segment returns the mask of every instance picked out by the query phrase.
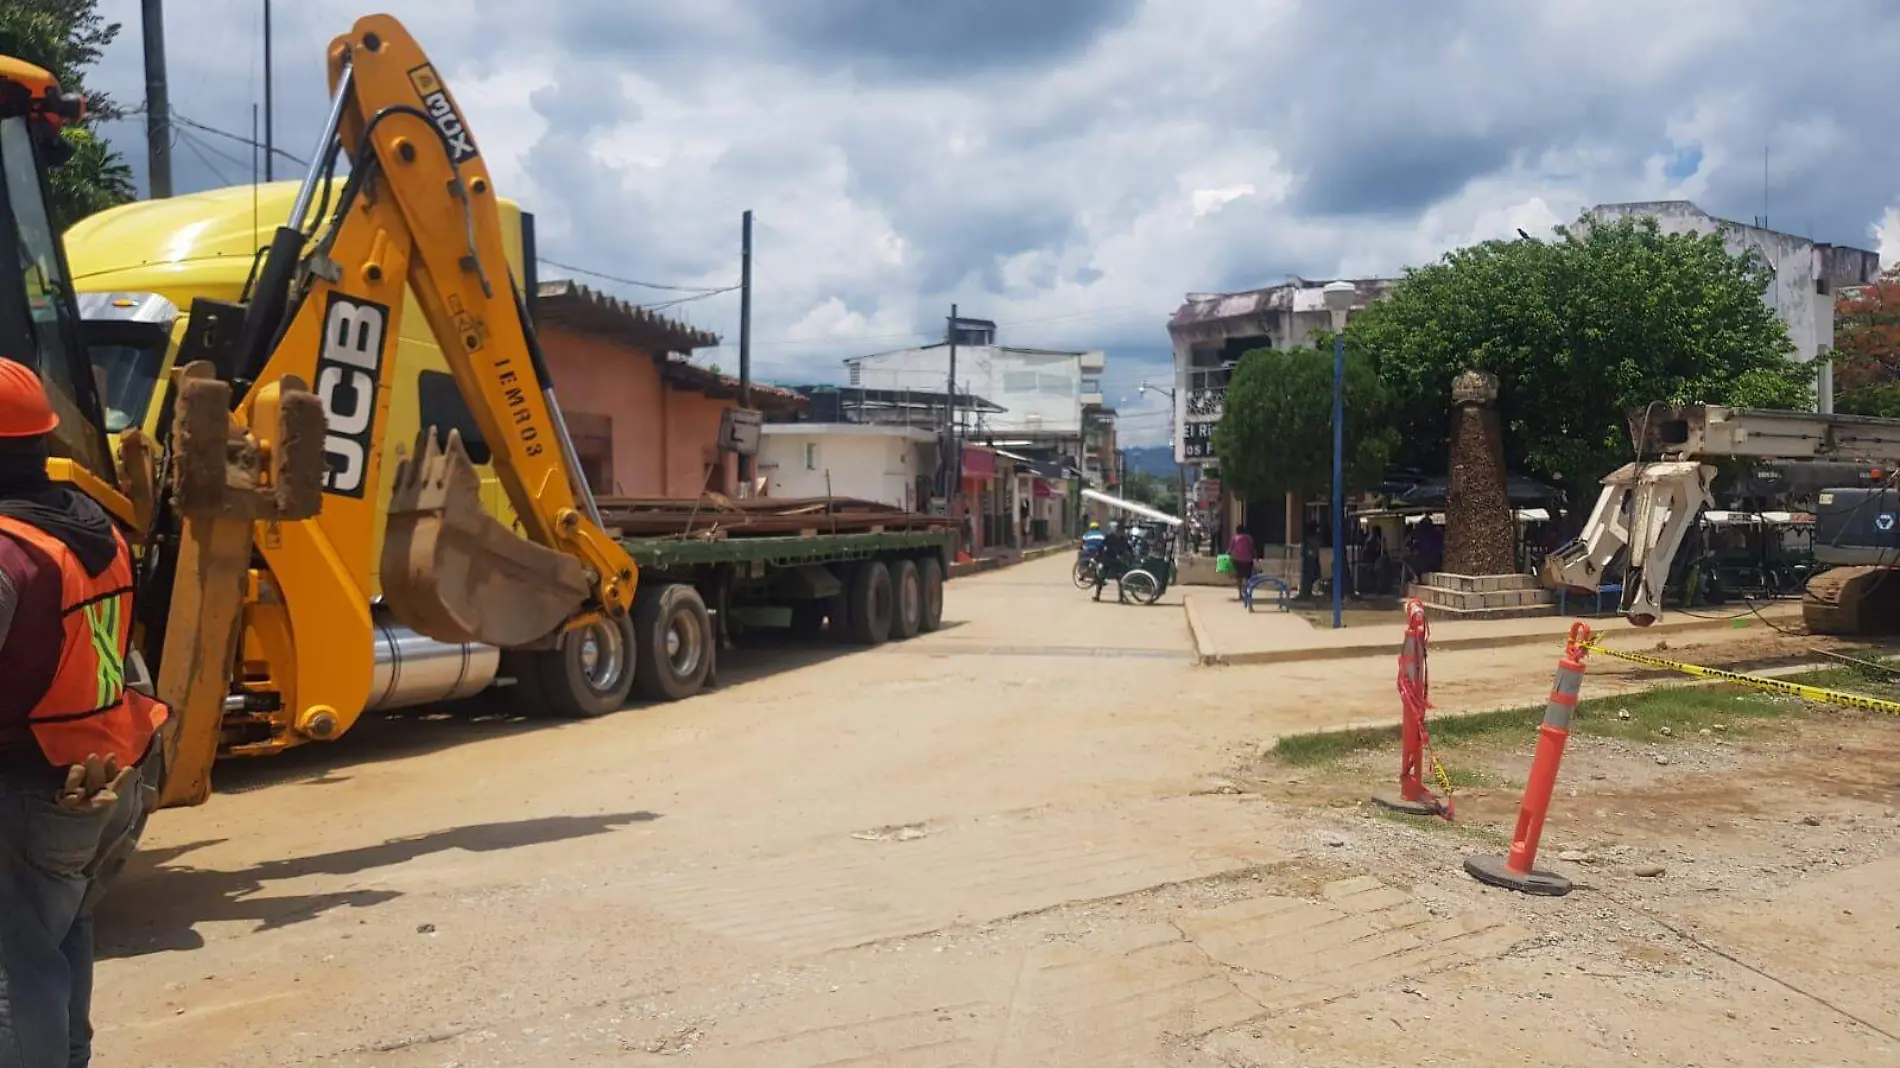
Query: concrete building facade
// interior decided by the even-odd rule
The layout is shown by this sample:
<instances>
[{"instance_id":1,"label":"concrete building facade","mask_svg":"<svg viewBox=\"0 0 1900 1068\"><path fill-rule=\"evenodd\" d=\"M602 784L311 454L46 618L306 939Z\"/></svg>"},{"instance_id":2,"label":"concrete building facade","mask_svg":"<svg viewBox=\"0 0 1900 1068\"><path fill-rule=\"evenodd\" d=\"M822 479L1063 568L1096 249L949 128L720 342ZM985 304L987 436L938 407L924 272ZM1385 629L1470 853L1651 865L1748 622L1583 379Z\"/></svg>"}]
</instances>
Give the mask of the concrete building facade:
<instances>
[{"instance_id":1,"label":"concrete building facade","mask_svg":"<svg viewBox=\"0 0 1900 1068\"><path fill-rule=\"evenodd\" d=\"M1016 347L998 344L994 321L961 317L953 323L957 395L986 402L956 405L958 438L965 443L957 516L965 522L965 544L978 548L1019 547L1075 535L1088 511L1078 493L1081 484L1110 489L1121 481L1114 427L1115 412L1105 401L1101 381L1107 359L1102 351ZM950 370L951 344L943 343L846 359L847 381L841 392L869 391L889 397L945 397Z\"/></svg>"},{"instance_id":2,"label":"concrete building facade","mask_svg":"<svg viewBox=\"0 0 1900 1068\"><path fill-rule=\"evenodd\" d=\"M1168 323L1175 378L1175 458L1185 469L1199 515L1219 546L1240 523L1246 523L1260 542L1292 544L1300 540L1302 507L1299 501L1241 502L1219 487L1209 475L1217 466L1211 438L1224 410L1225 391L1232 371L1246 351L1264 348L1295 348L1311 343L1316 334L1331 330L1331 316L1324 303L1323 287L1331 282L1294 277L1284 284L1236 293L1189 293ZM1385 297L1397 279L1349 279L1356 292L1350 315Z\"/></svg>"},{"instance_id":3,"label":"concrete building facade","mask_svg":"<svg viewBox=\"0 0 1900 1068\"><path fill-rule=\"evenodd\" d=\"M797 498L833 495L860 498L915 511L927 511L937 465L938 437L932 430L894 425L795 422L765 424L756 469L766 482L768 496Z\"/></svg>"},{"instance_id":4,"label":"concrete building facade","mask_svg":"<svg viewBox=\"0 0 1900 1068\"><path fill-rule=\"evenodd\" d=\"M1835 307L1839 289L1873 283L1881 270L1877 251L1815 242L1809 238L1714 217L1690 201L1649 201L1599 205L1591 209L1592 217L1606 221L1637 217L1655 218L1663 234L1720 234L1730 253L1758 255L1774 276L1763 298L1787 327L1798 361L1824 360L1817 376L1817 409L1826 412L1833 410L1832 366L1828 359L1834 343Z\"/></svg>"},{"instance_id":5,"label":"concrete building facade","mask_svg":"<svg viewBox=\"0 0 1900 1068\"><path fill-rule=\"evenodd\" d=\"M718 451L718 432L724 411L738 406L738 381L685 361L691 350L718 345L717 336L636 307L568 280L539 284L534 308L538 335L585 478L596 494L604 496L693 498L704 492L736 493L736 457ZM768 412L795 411L805 400L792 392L754 385L752 406Z\"/></svg>"}]
</instances>

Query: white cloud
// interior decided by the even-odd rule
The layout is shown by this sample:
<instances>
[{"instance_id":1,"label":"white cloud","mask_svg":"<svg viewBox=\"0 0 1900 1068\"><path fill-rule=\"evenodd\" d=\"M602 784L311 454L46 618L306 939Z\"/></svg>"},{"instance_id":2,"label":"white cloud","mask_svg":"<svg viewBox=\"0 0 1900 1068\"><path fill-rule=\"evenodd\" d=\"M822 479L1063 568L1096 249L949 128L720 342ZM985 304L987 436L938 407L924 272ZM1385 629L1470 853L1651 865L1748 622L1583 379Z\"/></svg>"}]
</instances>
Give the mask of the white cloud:
<instances>
[{"instance_id":1,"label":"white cloud","mask_svg":"<svg viewBox=\"0 0 1900 1068\"><path fill-rule=\"evenodd\" d=\"M1770 145L1770 221L1826 241L1863 242L1876 226L1885 258L1900 257L1900 141L1888 137L1884 73L1900 50L1900 25L1882 0L1841 0L1827 20L1770 0L1583 0L1502 6L1468 0L1362 0L1350 6L1277 0L960 0L867 8L854 0L540 0L533 16L473 0L396 5L459 98L502 191L536 212L544 255L619 276L692 286L725 286L737 277L740 211L757 213L755 331L762 374L835 380L841 357L935 334L949 305L1002 322L1004 341L1109 349L1109 392L1133 396L1142 376L1165 380L1165 318L1187 291L1267 285L1288 275L1389 275L1471 241L1545 231L1593 202L1682 196L1743 220L1761 210L1763 143ZM255 0L198 0L168 7L173 103L184 116L245 132L259 84ZM321 118L325 47L362 9L339 0L277 5L278 142L302 155ZM136 2L105 0L103 11L127 25L93 79L128 104L142 92ZM736 340L737 300L725 295L669 310ZM1129 405L1129 439L1158 438L1166 423L1153 396ZM175 158L182 186L214 185L198 135ZM108 131L142 169L142 125L131 121ZM679 295L600 283L636 300ZM233 179L245 169L211 157Z\"/></svg>"},{"instance_id":2,"label":"white cloud","mask_svg":"<svg viewBox=\"0 0 1900 1068\"><path fill-rule=\"evenodd\" d=\"M1880 220L1870 228L1884 269L1900 263L1900 206L1887 208Z\"/></svg>"}]
</instances>

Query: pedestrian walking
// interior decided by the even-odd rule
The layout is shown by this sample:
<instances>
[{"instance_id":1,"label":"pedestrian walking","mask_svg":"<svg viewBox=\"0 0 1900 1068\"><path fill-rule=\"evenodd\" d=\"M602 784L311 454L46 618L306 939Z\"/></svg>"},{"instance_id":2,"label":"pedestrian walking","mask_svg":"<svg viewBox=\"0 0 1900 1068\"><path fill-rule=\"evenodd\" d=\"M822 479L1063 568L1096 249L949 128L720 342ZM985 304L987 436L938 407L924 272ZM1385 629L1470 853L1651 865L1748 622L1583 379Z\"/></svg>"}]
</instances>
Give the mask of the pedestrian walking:
<instances>
[{"instance_id":1,"label":"pedestrian walking","mask_svg":"<svg viewBox=\"0 0 1900 1068\"><path fill-rule=\"evenodd\" d=\"M1237 585L1237 590L1244 594L1247 583L1253 574L1256 564L1256 547L1247 527L1243 524L1237 526L1235 532L1228 545L1228 551Z\"/></svg>"}]
</instances>

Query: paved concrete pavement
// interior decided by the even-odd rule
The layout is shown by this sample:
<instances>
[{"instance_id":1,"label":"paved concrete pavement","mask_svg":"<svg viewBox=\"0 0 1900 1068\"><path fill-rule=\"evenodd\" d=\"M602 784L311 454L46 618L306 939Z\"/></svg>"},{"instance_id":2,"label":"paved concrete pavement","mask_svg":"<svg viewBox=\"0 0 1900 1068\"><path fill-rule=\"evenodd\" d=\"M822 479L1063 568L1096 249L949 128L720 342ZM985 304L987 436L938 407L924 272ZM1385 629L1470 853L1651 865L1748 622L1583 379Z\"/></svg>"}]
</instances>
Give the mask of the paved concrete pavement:
<instances>
[{"instance_id":1,"label":"paved concrete pavement","mask_svg":"<svg viewBox=\"0 0 1900 1068\"><path fill-rule=\"evenodd\" d=\"M758 651L741 660L720 692L586 722L526 724L425 715L370 722L332 746L220 769L221 792L201 809L161 814L100 923L99 1063L186 1066L304 1064L405 1066L696 1063L722 1066L1183 1064L1203 1035L1504 953L1522 934L1505 916L1366 878L1286 867L1287 845L1307 832L1208 783L1279 732L1396 714L1390 658L1248 670L1196 667L1178 592L1150 608L1089 602L1061 556L951 583L943 632L866 652L817 647ZM1509 650L1448 654L1433 661L1440 704L1538 696L1553 656Z\"/></svg>"}]
</instances>

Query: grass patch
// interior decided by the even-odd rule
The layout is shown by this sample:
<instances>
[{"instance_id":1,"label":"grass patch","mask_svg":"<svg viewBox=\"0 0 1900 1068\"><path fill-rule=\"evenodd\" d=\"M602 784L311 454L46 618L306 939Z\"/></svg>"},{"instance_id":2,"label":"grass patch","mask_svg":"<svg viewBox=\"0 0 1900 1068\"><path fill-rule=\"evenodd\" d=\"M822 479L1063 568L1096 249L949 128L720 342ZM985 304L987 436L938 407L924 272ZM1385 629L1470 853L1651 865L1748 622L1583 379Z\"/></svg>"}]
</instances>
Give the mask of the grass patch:
<instances>
[{"instance_id":1,"label":"grass patch","mask_svg":"<svg viewBox=\"0 0 1900 1068\"><path fill-rule=\"evenodd\" d=\"M1803 715L1827 707L1791 697L1728 684L1668 685L1640 693L1582 700L1573 716L1572 734L1657 743L1699 736L1700 730L1722 728L1729 734L1743 734L1763 720ZM1284 736L1275 742L1272 752L1277 759L1292 766L1313 766L1335 762L1358 752L1391 748L1400 740L1397 724L1387 728L1321 732ZM1449 751L1467 744L1533 734L1543 718L1542 705L1433 719L1429 725L1433 744ZM1782 678L1787 681L1900 701L1900 679L1875 669L1847 665ZM1451 771L1455 786L1484 786L1480 771ZM1471 781L1459 782L1461 773Z\"/></svg>"},{"instance_id":2,"label":"grass patch","mask_svg":"<svg viewBox=\"0 0 1900 1068\"><path fill-rule=\"evenodd\" d=\"M1568 727L1572 734L1593 737L1620 737L1629 741L1668 741L1719 728L1742 735L1754 720L1804 715L1822 707L1799 699L1726 684L1697 686L1668 686L1618 697L1593 697L1580 701ZM1398 724L1389 728L1286 735L1273 744L1273 756L1286 764L1307 768L1398 744ZM1535 732L1543 720L1543 707L1539 705L1464 716L1439 716L1430 722L1433 745L1449 751L1463 745ZM1890 678L1870 678L1867 669L1844 667L1789 678L1797 682L1874 697L1900 697L1900 683ZM1481 785L1485 783L1458 783L1454 772L1454 785Z\"/></svg>"},{"instance_id":3,"label":"grass patch","mask_svg":"<svg viewBox=\"0 0 1900 1068\"><path fill-rule=\"evenodd\" d=\"M1477 768L1463 767L1459 768L1447 768L1445 774L1453 788L1487 788L1497 785L1492 776Z\"/></svg>"}]
</instances>

